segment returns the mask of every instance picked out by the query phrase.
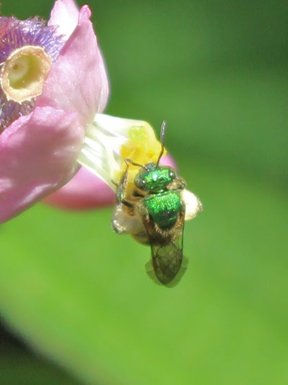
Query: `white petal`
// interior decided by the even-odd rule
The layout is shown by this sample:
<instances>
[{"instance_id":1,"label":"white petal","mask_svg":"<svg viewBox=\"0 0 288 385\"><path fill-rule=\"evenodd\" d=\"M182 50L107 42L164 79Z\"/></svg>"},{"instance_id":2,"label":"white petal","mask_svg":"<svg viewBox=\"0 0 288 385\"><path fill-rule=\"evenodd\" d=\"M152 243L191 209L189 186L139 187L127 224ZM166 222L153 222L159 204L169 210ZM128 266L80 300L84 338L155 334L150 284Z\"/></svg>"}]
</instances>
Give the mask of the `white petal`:
<instances>
[{"instance_id":1,"label":"white petal","mask_svg":"<svg viewBox=\"0 0 288 385\"><path fill-rule=\"evenodd\" d=\"M114 190L117 189L112 179L116 172L120 170L122 161L120 155L121 146L128 140L132 131L145 129L149 125L144 121L114 117L102 114L96 114L93 123L88 128L86 133L82 150L78 158L78 163L87 168L103 180Z\"/></svg>"}]
</instances>

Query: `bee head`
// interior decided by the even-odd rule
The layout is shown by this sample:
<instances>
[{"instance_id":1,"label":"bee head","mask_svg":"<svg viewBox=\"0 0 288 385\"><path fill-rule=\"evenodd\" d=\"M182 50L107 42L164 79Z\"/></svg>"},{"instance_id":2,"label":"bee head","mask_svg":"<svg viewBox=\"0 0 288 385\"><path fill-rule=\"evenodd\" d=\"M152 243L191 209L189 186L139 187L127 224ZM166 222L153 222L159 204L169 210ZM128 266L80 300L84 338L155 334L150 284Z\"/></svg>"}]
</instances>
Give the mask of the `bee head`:
<instances>
[{"instance_id":1,"label":"bee head","mask_svg":"<svg viewBox=\"0 0 288 385\"><path fill-rule=\"evenodd\" d=\"M142 190L152 193L156 193L166 191L167 187L173 180L177 178L177 174L175 170L167 166L159 166L155 163L148 163L140 169L138 173L136 174L134 182L137 187Z\"/></svg>"},{"instance_id":2,"label":"bee head","mask_svg":"<svg viewBox=\"0 0 288 385\"><path fill-rule=\"evenodd\" d=\"M160 166L159 163L162 156L165 150L164 143L166 128L166 123L167 122L163 121L160 134L161 150L158 156L156 163L148 163L144 165L136 162L128 158L125 159L126 165L131 164L134 166L139 166L140 168L139 172L136 175L134 181L135 186L139 189L145 191L149 193L160 193L169 190L169 185L174 189L183 188L183 182L179 183L175 186L172 182L176 180L180 180L175 170L170 167L166 166Z\"/></svg>"}]
</instances>

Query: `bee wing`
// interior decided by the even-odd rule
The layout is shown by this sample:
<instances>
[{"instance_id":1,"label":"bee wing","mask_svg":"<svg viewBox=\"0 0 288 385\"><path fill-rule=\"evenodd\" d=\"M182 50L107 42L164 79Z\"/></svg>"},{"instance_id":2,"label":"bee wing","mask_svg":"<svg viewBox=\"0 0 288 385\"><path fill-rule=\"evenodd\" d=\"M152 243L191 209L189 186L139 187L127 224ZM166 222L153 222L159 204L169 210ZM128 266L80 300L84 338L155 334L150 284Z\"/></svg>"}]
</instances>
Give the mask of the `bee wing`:
<instances>
[{"instance_id":1,"label":"bee wing","mask_svg":"<svg viewBox=\"0 0 288 385\"><path fill-rule=\"evenodd\" d=\"M182 263L179 271L172 281L169 282L171 283L165 284L166 287L171 288L177 285L180 281L185 273L188 266L188 262L189 262L187 257L183 256ZM152 259L145 264L145 268L147 275L158 285L163 287L163 283L160 282L155 273L153 264Z\"/></svg>"},{"instance_id":2,"label":"bee wing","mask_svg":"<svg viewBox=\"0 0 288 385\"><path fill-rule=\"evenodd\" d=\"M143 222L150 241L152 258L146 265L146 271L150 278L152 278L156 283L171 287L175 286L179 282L186 270L188 260L183 257L183 237L185 212L183 209L179 214L178 220L172 229L167 230L159 229L156 223L146 216L143 217Z\"/></svg>"}]
</instances>

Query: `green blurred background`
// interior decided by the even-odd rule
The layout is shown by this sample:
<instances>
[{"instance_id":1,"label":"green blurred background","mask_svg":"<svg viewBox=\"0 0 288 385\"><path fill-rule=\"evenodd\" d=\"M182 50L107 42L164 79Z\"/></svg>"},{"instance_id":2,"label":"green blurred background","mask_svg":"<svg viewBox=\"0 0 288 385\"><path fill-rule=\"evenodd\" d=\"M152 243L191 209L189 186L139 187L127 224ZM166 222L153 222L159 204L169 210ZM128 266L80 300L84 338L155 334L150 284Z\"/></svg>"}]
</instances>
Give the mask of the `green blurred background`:
<instances>
[{"instance_id":1,"label":"green blurred background","mask_svg":"<svg viewBox=\"0 0 288 385\"><path fill-rule=\"evenodd\" d=\"M91 212L73 213L64 212L39 204L1 227L0 312L3 322L0 353L0 384L105 384L146 385L150 384L257 385L288 384L288 318L287 299L288 249L287 232L288 140L287 117L288 0L261 1L151 0L91 0L93 20L106 61L111 83L111 96L107 112L112 115L147 120L158 130L163 119L168 121L167 147L176 159L182 176L187 180L189 188L200 197L204 205L204 212L185 227L185 252L191 263L180 284L172 290L157 286L147 278L143 267L149 258L149 249L137 244L130 237L113 234L110 224L112 208ZM2 14L26 18L36 14L48 18L53 1L3 1Z\"/></svg>"}]
</instances>

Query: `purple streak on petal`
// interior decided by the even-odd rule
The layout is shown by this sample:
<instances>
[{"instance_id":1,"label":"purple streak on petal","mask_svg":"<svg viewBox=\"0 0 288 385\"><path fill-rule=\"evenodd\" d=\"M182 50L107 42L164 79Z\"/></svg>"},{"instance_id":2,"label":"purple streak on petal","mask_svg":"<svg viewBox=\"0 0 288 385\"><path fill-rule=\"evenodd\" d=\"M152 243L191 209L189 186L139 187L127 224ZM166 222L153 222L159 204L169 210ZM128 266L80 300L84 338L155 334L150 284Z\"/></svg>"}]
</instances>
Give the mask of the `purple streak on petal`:
<instances>
[{"instance_id":1,"label":"purple streak on petal","mask_svg":"<svg viewBox=\"0 0 288 385\"><path fill-rule=\"evenodd\" d=\"M54 35L54 28L47 26L45 21L35 18L22 21L12 17L13 18L0 17L0 63L5 63L6 60L13 51L27 45L38 46L42 47L54 61L58 55L60 50L63 45L62 37ZM14 101L12 100L8 101L0 86L0 132L19 117L30 113L34 106L34 99L20 103Z\"/></svg>"},{"instance_id":2,"label":"purple streak on petal","mask_svg":"<svg viewBox=\"0 0 288 385\"><path fill-rule=\"evenodd\" d=\"M83 167L81 167L74 177L64 186L48 196L44 200L44 202L59 208L71 210L80 210L95 209L112 205L116 202L115 194L106 183L105 183L99 178Z\"/></svg>"},{"instance_id":3,"label":"purple streak on petal","mask_svg":"<svg viewBox=\"0 0 288 385\"><path fill-rule=\"evenodd\" d=\"M33 106L34 102L26 101L21 104L13 101L9 101L8 102L0 87L0 133L14 121L19 117L25 115L29 114L33 109Z\"/></svg>"},{"instance_id":4,"label":"purple streak on petal","mask_svg":"<svg viewBox=\"0 0 288 385\"><path fill-rule=\"evenodd\" d=\"M14 50L29 45L43 47L48 55L54 60L56 59L63 44L63 39L54 33L55 28L47 26L46 21L37 17L25 20L19 20L13 17L12 18L0 17L0 28L1 33L0 46L0 63L4 62ZM5 25L1 27L1 24Z\"/></svg>"},{"instance_id":5,"label":"purple streak on petal","mask_svg":"<svg viewBox=\"0 0 288 385\"><path fill-rule=\"evenodd\" d=\"M55 110L49 107L37 108L30 114L20 118L7 128L0 137L0 223L8 220L30 206L38 200L58 188L69 180L77 168L76 160L81 148L84 132L79 123L76 113L69 113L59 110Z\"/></svg>"}]
</instances>

